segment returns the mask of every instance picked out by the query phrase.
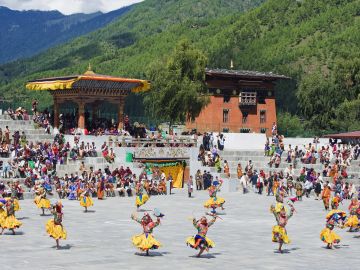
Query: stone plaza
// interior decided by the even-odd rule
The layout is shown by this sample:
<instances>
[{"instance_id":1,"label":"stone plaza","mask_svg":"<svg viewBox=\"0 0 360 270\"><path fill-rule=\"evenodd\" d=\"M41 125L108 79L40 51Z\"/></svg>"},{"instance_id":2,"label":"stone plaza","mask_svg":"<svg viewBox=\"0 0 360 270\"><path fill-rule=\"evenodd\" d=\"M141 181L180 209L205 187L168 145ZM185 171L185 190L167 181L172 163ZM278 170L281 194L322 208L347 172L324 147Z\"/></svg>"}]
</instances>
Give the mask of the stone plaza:
<instances>
[{"instance_id":1,"label":"stone plaza","mask_svg":"<svg viewBox=\"0 0 360 270\"><path fill-rule=\"evenodd\" d=\"M161 225L154 230L154 235L163 245L160 249L151 251L149 258L132 246L131 237L142 232L140 225L130 219L130 215L135 212L134 197L119 198L121 197L109 198L103 201L94 200L94 206L85 214L78 201L63 200L64 210L63 224L68 232L68 239L59 243L63 246L59 251L55 247L55 241L45 233L45 222L53 216L40 216L40 211L30 199L20 201L22 209L17 213L17 217L23 224L14 237L7 230L0 238L2 250L1 255L1 269L152 269L262 269L339 269L353 269L357 267L360 248L360 233L349 233L344 229L334 229L342 238L341 243L333 250L327 250L318 235L325 225L325 213L321 201L317 201L312 197L295 203L296 212L289 222L287 228L292 243L285 246L284 254L277 253L277 243L271 243L271 230L276 221L269 211L270 204L274 202L275 198L251 193L244 195L239 192L220 192L219 196L226 198L225 210L220 212L222 220L218 220L209 230L208 236L217 245L201 258L196 258L197 251L186 246L185 241L187 237L196 234L191 220L192 216L198 218L205 214L203 203L209 198L206 191L195 192L193 198L187 198L186 189L177 189L172 196L152 196L138 214L142 216L144 211L150 211L158 207L165 215ZM340 208L346 210L350 201L344 201Z\"/></svg>"}]
</instances>

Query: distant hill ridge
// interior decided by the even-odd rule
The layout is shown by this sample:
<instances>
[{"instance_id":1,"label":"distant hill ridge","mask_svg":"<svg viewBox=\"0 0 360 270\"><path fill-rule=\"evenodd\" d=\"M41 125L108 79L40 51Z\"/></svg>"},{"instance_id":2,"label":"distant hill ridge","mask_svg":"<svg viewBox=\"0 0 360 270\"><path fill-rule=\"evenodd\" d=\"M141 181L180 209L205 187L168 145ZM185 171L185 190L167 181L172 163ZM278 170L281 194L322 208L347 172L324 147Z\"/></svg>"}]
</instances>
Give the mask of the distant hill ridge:
<instances>
[{"instance_id":1,"label":"distant hill ridge","mask_svg":"<svg viewBox=\"0 0 360 270\"><path fill-rule=\"evenodd\" d=\"M69 15L65 15L56 10L52 11L40 11L36 10L22 11L12 10L6 7L0 6L0 63L12 61L20 58L32 56L51 47L65 42L71 39L103 27L117 18L131 10L132 6L127 7L104 14L100 12L89 14L84 14L80 13Z\"/></svg>"}]
</instances>

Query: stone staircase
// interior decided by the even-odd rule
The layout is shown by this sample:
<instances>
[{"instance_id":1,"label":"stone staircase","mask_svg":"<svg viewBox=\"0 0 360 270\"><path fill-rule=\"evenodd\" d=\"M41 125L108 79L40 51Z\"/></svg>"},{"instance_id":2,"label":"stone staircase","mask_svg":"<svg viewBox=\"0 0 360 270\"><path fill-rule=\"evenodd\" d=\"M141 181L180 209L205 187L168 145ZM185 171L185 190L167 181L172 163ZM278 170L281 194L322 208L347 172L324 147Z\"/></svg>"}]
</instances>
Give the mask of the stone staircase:
<instances>
[{"instance_id":1,"label":"stone staircase","mask_svg":"<svg viewBox=\"0 0 360 270\"><path fill-rule=\"evenodd\" d=\"M79 167L80 169L81 162L84 162L86 169L89 170L91 166L95 170L101 169L103 172L108 165L111 172L112 171L117 168L120 168L122 165L124 168L129 167L132 171L134 173L138 175L141 171L141 169L137 167L134 163L127 162L119 158L115 158L115 163L108 163L105 158L101 157L101 153L98 153L98 157L86 157L86 158L73 161L72 160L68 160L67 164L60 165L59 163L57 166L57 176L62 177L66 174L70 175L72 173L79 172Z\"/></svg>"},{"instance_id":2,"label":"stone staircase","mask_svg":"<svg viewBox=\"0 0 360 270\"><path fill-rule=\"evenodd\" d=\"M42 128L37 128L33 121L31 120L15 120L11 119L9 115L0 115L0 128L4 131L6 127L7 126L8 126L11 133L11 135L16 131L20 131L20 136L23 131L24 131L28 141L36 142L39 141L45 142L46 141L50 141L50 143L53 139L53 135L45 133L44 129ZM12 139L12 137L9 138Z\"/></svg>"},{"instance_id":3,"label":"stone staircase","mask_svg":"<svg viewBox=\"0 0 360 270\"><path fill-rule=\"evenodd\" d=\"M224 150L220 154L222 161L227 160L230 168L230 178L237 178L237 164L240 163L244 171L246 165L249 160L251 160L254 166L254 169L258 170L262 169L266 172L271 171L282 171L290 165L283 159L278 169L274 165L271 168L268 164L270 157L264 156L264 152L259 150L239 151L228 151ZM359 184L360 182L360 160L353 160L350 167L348 167L347 171L351 181L355 182ZM295 174L299 174L302 167L310 168L314 168L315 172L321 172L324 166L320 163L314 164L304 164L299 161L298 160L297 167L295 170ZM203 167L201 168L211 172L216 174L215 168ZM220 177L225 178L227 176L223 173L219 173Z\"/></svg>"}]
</instances>

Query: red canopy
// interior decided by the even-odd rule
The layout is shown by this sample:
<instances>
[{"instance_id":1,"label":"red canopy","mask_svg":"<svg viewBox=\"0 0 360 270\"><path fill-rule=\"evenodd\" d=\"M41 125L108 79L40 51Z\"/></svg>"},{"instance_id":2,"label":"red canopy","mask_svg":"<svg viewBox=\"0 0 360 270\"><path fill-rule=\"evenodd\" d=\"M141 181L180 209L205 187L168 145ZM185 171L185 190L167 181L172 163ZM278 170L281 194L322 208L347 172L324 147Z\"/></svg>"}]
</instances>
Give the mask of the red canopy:
<instances>
[{"instance_id":1,"label":"red canopy","mask_svg":"<svg viewBox=\"0 0 360 270\"><path fill-rule=\"evenodd\" d=\"M342 139L360 139L360 131L355 131L351 132L341 133L336 134L332 134L324 135L323 137L327 138Z\"/></svg>"}]
</instances>

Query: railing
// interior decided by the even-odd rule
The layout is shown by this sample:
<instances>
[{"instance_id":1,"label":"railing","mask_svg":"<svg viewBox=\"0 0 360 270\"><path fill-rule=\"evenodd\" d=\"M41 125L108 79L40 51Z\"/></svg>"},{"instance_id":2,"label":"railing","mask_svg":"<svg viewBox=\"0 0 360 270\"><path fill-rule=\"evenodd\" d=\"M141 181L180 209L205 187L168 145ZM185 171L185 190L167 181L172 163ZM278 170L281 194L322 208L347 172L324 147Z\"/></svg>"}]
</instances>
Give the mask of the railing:
<instances>
[{"instance_id":1,"label":"railing","mask_svg":"<svg viewBox=\"0 0 360 270\"><path fill-rule=\"evenodd\" d=\"M110 137L109 138L109 146L132 147L188 147L197 147L197 140L190 137L179 137L175 139L168 138L166 139L156 139L144 138L120 137L112 136Z\"/></svg>"},{"instance_id":2,"label":"railing","mask_svg":"<svg viewBox=\"0 0 360 270\"><path fill-rule=\"evenodd\" d=\"M134 152L134 158L138 159L155 158L174 158L189 159L190 157L190 150L189 148L177 147L163 147L159 148L149 147L139 147L141 148L137 148Z\"/></svg>"},{"instance_id":3,"label":"railing","mask_svg":"<svg viewBox=\"0 0 360 270\"><path fill-rule=\"evenodd\" d=\"M225 133L229 132L242 133L267 133L271 132L271 130L269 126L269 123L264 123L256 126L252 125L250 120L248 120L248 123L235 124L225 123L213 123L201 124L195 123L189 124L189 129L195 129L199 132L220 132Z\"/></svg>"}]
</instances>

